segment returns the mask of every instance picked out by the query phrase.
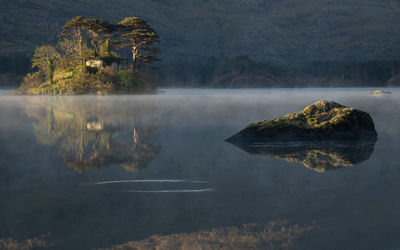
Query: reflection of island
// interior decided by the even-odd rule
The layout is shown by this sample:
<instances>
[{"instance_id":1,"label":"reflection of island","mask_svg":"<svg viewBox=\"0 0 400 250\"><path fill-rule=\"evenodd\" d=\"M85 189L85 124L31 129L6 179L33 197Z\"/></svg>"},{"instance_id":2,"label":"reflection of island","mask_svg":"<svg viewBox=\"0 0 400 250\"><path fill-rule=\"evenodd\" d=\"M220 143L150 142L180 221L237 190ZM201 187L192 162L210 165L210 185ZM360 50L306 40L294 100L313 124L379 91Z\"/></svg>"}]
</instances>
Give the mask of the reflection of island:
<instances>
[{"instance_id":1,"label":"reflection of island","mask_svg":"<svg viewBox=\"0 0 400 250\"><path fill-rule=\"evenodd\" d=\"M240 227L232 227L216 228L209 231L203 231L191 233L186 233L158 236L153 236L145 240L128 242L123 244L110 247L105 249L167 249L288 249L292 248L295 240L306 234L318 229L316 225L302 226L297 225L289 226L287 222L283 221L277 221L275 222L270 222L264 225L252 224L247 224Z\"/></svg>"},{"instance_id":2,"label":"reflection of island","mask_svg":"<svg viewBox=\"0 0 400 250\"><path fill-rule=\"evenodd\" d=\"M367 142L345 142L316 143L310 142L271 144L250 144L246 145L240 144L234 144L234 145L251 154L271 157L290 162L297 162L302 164L308 168L318 172L324 172L354 165L370 158L374 150L375 141Z\"/></svg>"},{"instance_id":3,"label":"reflection of island","mask_svg":"<svg viewBox=\"0 0 400 250\"><path fill-rule=\"evenodd\" d=\"M68 166L80 172L89 170L100 169L106 166L116 164L122 166L128 170L138 170L146 167L156 155L159 149L157 142L157 128L146 126L139 124L134 115L126 108L121 108L116 111L114 106L109 102L97 102L92 99L84 101L80 101L72 99L30 99L28 103L24 106L24 110L28 115L36 120L33 125L34 132L38 142L44 145L57 146L61 155Z\"/></svg>"}]
</instances>

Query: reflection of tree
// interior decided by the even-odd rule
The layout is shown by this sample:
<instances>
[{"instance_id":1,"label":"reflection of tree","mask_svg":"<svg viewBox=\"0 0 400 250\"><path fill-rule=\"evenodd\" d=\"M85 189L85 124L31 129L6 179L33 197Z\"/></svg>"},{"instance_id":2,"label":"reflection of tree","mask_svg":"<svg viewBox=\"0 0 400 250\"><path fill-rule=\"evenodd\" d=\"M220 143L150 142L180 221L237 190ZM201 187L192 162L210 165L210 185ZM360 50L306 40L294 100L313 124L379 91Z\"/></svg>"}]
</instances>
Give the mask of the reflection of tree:
<instances>
[{"instance_id":1,"label":"reflection of tree","mask_svg":"<svg viewBox=\"0 0 400 250\"><path fill-rule=\"evenodd\" d=\"M302 143L293 144L289 143L285 144L274 144L250 145L234 144L250 154L261 155L291 162L297 162L302 164L308 168L318 172L324 172L344 167L352 166L368 159L373 154L375 141L374 140L370 142L356 142L352 141L348 142L326 143Z\"/></svg>"},{"instance_id":2,"label":"reflection of tree","mask_svg":"<svg viewBox=\"0 0 400 250\"><path fill-rule=\"evenodd\" d=\"M304 226L297 225L289 226L287 222L276 221L264 225L252 224L247 224L240 227L234 227L216 228L209 231L203 231L192 233L185 233L161 236L153 236L145 240L128 242L120 245L113 246L105 249L196 249L287 249L291 248L294 241L298 238L317 229L316 225Z\"/></svg>"},{"instance_id":3,"label":"reflection of tree","mask_svg":"<svg viewBox=\"0 0 400 250\"><path fill-rule=\"evenodd\" d=\"M46 145L53 145L57 146L64 160L68 166L80 172L96 169L100 169L106 166L117 164L122 166L128 170L139 170L146 167L156 155L159 149L157 142L157 130L153 127L140 125L137 120L133 118L137 117L129 111L128 107L117 107L113 106L112 102L98 102L95 100L63 99L61 98L57 99L30 99L28 104L24 108L28 115L36 120L33 125L35 135L39 143Z\"/></svg>"}]
</instances>

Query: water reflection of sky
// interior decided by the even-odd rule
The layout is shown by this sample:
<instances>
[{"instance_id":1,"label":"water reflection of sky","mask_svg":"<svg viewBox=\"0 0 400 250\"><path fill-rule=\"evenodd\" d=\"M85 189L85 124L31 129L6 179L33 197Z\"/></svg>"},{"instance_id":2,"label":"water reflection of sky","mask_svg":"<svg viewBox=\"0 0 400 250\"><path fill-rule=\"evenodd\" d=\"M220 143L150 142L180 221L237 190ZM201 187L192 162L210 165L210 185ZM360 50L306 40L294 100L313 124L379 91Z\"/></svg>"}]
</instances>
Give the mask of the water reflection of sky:
<instances>
[{"instance_id":1,"label":"water reflection of sky","mask_svg":"<svg viewBox=\"0 0 400 250\"><path fill-rule=\"evenodd\" d=\"M219 244L228 244L225 237L233 237L238 247L249 239L240 238L241 232L257 236L253 242L259 248L268 247L272 236L279 242L271 247L337 249L395 248L399 245L400 223L400 203L398 199L400 170L398 163L400 114L398 114L400 91L392 90L393 94L379 97L368 95L369 90L348 91L343 89L313 90L296 90L263 91L241 94L239 90L233 96L222 91L214 93L188 94L175 93L145 96L75 97L52 98L0 96L0 207L0 244L27 244L29 238L38 246L45 241L49 248L70 249L86 249L126 245L167 242L179 245L200 237L208 242L217 239L211 235L219 235ZM320 99L332 100L367 111L374 119L378 137L373 153L369 158L354 165L321 174L307 169L301 163L249 154L223 141L251 122L277 117L290 112L295 112ZM207 183L126 183L92 186L87 184L123 180L185 180L202 181ZM212 192L185 193L181 192L153 193L110 192L110 190L192 190L212 188ZM263 234L270 223L274 223L270 234ZM276 234L291 229L294 234Z\"/></svg>"}]
</instances>

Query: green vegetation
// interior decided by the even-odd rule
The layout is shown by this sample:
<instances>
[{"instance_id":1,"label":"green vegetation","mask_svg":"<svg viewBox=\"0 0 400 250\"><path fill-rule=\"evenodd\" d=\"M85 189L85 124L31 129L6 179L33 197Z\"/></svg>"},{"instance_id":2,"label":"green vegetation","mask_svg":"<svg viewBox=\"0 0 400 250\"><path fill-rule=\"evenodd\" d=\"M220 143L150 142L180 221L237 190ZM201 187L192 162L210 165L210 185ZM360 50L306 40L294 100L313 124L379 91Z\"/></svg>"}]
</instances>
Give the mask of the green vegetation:
<instances>
[{"instance_id":1,"label":"green vegetation","mask_svg":"<svg viewBox=\"0 0 400 250\"><path fill-rule=\"evenodd\" d=\"M157 60L153 53L157 51L154 45L160 41L157 34L144 20L134 17L127 18L118 24L111 24L99 19L88 19L78 16L67 22L62 28L59 41L57 46L45 45L36 48L32 61L32 67L38 71L28 74L23 80L21 86L15 93L19 94L42 95L107 94L114 93L146 93L154 91L150 78L139 72L143 65L148 65ZM128 60L117 54L114 49L130 48L132 55L132 64L128 66Z\"/></svg>"}]
</instances>

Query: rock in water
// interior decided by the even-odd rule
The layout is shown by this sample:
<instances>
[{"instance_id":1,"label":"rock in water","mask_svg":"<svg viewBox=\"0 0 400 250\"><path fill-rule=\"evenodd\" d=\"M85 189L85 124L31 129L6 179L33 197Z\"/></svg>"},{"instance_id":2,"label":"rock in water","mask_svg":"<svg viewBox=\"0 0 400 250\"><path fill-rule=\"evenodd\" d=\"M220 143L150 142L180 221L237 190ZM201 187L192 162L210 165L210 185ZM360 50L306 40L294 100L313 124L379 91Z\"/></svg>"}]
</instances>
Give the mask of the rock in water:
<instances>
[{"instance_id":1,"label":"rock in water","mask_svg":"<svg viewBox=\"0 0 400 250\"><path fill-rule=\"evenodd\" d=\"M328 140L332 141L355 140L359 140L376 141L377 135L372 118L368 113L357 109L347 107L337 103L328 101L319 101L294 114L288 114L282 117L271 120L262 121L252 124L233 136L227 139L228 142L237 143L281 142L306 141L319 141Z\"/></svg>"},{"instance_id":2,"label":"rock in water","mask_svg":"<svg viewBox=\"0 0 400 250\"><path fill-rule=\"evenodd\" d=\"M377 90L373 90L375 91L371 91L368 93L375 95L392 94L391 93L390 91Z\"/></svg>"}]
</instances>

